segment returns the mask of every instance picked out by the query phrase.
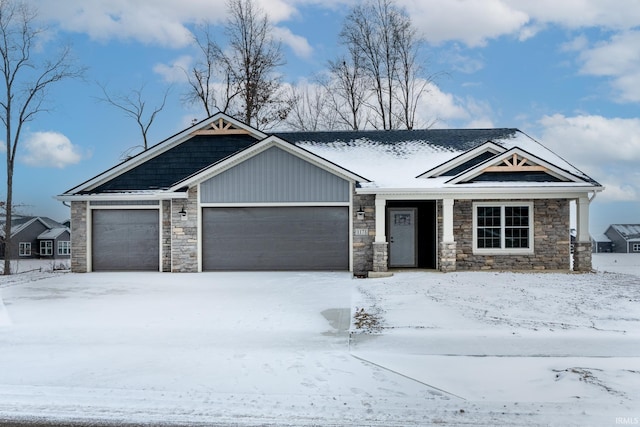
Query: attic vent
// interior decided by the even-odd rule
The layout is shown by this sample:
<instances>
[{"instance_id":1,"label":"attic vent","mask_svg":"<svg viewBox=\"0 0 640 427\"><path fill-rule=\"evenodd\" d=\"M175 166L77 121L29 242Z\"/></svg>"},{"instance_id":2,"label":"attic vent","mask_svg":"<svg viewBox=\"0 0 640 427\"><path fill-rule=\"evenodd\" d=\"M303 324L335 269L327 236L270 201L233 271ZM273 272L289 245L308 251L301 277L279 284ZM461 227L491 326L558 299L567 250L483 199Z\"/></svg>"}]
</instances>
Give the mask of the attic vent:
<instances>
[{"instance_id":1,"label":"attic vent","mask_svg":"<svg viewBox=\"0 0 640 427\"><path fill-rule=\"evenodd\" d=\"M192 133L194 135L214 135L249 134L249 131L235 126L230 122L227 121L222 118L217 119L219 120L214 121L207 126L200 129Z\"/></svg>"},{"instance_id":2,"label":"attic vent","mask_svg":"<svg viewBox=\"0 0 640 427\"><path fill-rule=\"evenodd\" d=\"M514 153L511 158L503 159L503 163L485 168L482 172L550 172L546 167L537 165L531 162L526 158Z\"/></svg>"}]
</instances>

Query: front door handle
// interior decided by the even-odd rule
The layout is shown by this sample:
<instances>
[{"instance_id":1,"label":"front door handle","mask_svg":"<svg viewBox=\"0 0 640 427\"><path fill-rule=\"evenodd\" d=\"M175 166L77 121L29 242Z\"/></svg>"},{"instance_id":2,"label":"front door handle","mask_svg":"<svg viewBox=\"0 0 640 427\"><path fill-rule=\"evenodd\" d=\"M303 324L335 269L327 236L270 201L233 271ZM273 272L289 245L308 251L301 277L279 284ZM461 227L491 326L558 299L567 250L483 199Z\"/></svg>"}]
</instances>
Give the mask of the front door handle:
<instances>
[{"instance_id":1,"label":"front door handle","mask_svg":"<svg viewBox=\"0 0 640 427\"><path fill-rule=\"evenodd\" d=\"M394 238L392 237L390 237L389 241L390 243L394 243Z\"/></svg>"}]
</instances>

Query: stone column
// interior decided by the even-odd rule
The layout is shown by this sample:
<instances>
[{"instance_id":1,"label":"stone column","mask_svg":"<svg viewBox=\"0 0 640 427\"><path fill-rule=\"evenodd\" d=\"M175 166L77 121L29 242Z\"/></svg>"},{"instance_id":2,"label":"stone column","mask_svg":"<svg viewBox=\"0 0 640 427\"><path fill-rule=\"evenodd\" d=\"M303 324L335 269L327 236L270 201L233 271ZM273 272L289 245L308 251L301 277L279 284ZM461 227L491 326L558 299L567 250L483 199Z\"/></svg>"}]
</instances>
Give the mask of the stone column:
<instances>
[{"instance_id":1,"label":"stone column","mask_svg":"<svg viewBox=\"0 0 640 427\"><path fill-rule=\"evenodd\" d=\"M88 202L82 201L73 201L71 204L71 239L72 243L71 260L71 271L78 273L86 273L88 269L87 222L88 214Z\"/></svg>"},{"instance_id":2,"label":"stone column","mask_svg":"<svg viewBox=\"0 0 640 427\"><path fill-rule=\"evenodd\" d=\"M590 201L588 197L582 197L577 200L577 204L576 208L577 212L577 220L576 241L574 246L573 261L573 271L588 272L592 270L592 260L591 243L589 231L589 205Z\"/></svg>"},{"instance_id":3,"label":"stone column","mask_svg":"<svg viewBox=\"0 0 640 427\"><path fill-rule=\"evenodd\" d=\"M198 272L198 222L199 218L198 211L198 196L197 187L193 187L188 190L188 199L176 199L172 200L171 214L171 239L172 237L171 252L171 272ZM183 208L186 215L182 214Z\"/></svg>"},{"instance_id":4,"label":"stone column","mask_svg":"<svg viewBox=\"0 0 640 427\"><path fill-rule=\"evenodd\" d=\"M388 271L388 242L373 242L373 272L384 272Z\"/></svg>"},{"instance_id":5,"label":"stone column","mask_svg":"<svg viewBox=\"0 0 640 427\"><path fill-rule=\"evenodd\" d=\"M440 254L439 267L442 272L449 272L456 271L456 257L457 245L455 241L453 230L453 212L454 200L452 199L446 198L442 200L443 206L442 216L443 226L442 240L440 243Z\"/></svg>"}]
</instances>

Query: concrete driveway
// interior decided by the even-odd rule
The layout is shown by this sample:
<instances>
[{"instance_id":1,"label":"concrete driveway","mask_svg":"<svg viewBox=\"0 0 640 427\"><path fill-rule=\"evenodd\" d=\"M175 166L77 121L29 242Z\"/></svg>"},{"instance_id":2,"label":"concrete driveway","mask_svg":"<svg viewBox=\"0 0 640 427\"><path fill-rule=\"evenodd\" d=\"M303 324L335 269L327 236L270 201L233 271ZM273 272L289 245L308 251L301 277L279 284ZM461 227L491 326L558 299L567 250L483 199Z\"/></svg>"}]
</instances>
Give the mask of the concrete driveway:
<instances>
[{"instance_id":1,"label":"concrete driveway","mask_svg":"<svg viewBox=\"0 0 640 427\"><path fill-rule=\"evenodd\" d=\"M162 422L183 424L205 422L266 423L287 421L291 425L312 423L361 424L363 419L379 425L402 424L426 403L449 398L431 388L351 357L348 351L348 312L355 280L347 273L215 273L191 274L128 273L58 274L46 279L15 284L0 289L12 325L0 329L0 417L18 419L42 417L52 420L92 420L132 422Z\"/></svg>"}]
</instances>

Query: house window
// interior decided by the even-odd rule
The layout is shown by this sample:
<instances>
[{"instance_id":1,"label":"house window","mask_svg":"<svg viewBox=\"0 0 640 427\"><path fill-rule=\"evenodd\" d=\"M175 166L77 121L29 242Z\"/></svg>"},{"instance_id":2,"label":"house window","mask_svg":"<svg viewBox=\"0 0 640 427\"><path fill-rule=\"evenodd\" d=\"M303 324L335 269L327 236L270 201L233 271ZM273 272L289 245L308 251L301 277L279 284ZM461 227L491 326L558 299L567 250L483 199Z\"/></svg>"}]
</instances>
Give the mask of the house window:
<instances>
[{"instance_id":1,"label":"house window","mask_svg":"<svg viewBox=\"0 0 640 427\"><path fill-rule=\"evenodd\" d=\"M520 202L514 203L477 202L473 204L473 231L474 253L485 254L533 253L533 208L532 203L524 203Z\"/></svg>"},{"instance_id":2,"label":"house window","mask_svg":"<svg viewBox=\"0 0 640 427\"><path fill-rule=\"evenodd\" d=\"M40 242L40 255L43 256L52 256L53 254L53 242L49 240L45 240Z\"/></svg>"},{"instance_id":3,"label":"house window","mask_svg":"<svg viewBox=\"0 0 640 427\"><path fill-rule=\"evenodd\" d=\"M59 241L57 247L57 251L58 255L70 255L71 251L70 241Z\"/></svg>"},{"instance_id":4,"label":"house window","mask_svg":"<svg viewBox=\"0 0 640 427\"><path fill-rule=\"evenodd\" d=\"M19 256L31 256L31 242L20 242L19 245Z\"/></svg>"},{"instance_id":5,"label":"house window","mask_svg":"<svg viewBox=\"0 0 640 427\"><path fill-rule=\"evenodd\" d=\"M632 248L633 252L640 252L640 243L633 243L633 244Z\"/></svg>"}]
</instances>

